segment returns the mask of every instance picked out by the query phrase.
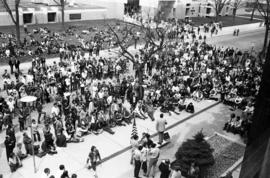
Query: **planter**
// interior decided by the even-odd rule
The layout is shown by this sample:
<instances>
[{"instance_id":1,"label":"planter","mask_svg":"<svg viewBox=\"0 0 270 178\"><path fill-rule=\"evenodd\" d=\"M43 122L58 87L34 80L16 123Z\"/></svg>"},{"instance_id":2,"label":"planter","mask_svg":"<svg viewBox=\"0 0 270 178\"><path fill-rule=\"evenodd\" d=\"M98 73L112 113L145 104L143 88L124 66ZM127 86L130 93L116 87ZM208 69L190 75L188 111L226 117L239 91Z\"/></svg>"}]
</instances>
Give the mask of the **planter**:
<instances>
[{"instance_id":1,"label":"planter","mask_svg":"<svg viewBox=\"0 0 270 178\"><path fill-rule=\"evenodd\" d=\"M208 142L214 150L214 151L213 155L215 160L215 164L209 167L205 173L204 178L214 178L221 177L219 176L225 172L225 171L231 167L244 155L245 147L245 146L228 139L218 133L207 140Z\"/></svg>"}]
</instances>

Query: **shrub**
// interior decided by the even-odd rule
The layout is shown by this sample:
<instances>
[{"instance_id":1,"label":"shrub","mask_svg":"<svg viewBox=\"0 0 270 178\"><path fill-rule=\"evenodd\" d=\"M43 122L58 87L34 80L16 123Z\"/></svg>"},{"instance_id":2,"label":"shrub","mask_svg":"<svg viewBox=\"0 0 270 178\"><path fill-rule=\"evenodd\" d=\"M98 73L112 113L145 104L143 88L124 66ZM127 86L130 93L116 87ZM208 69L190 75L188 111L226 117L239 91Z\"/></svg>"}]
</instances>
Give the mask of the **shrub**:
<instances>
[{"instance_id":1,"label":"shrub","mask_svg":"<svg viewBox=\"0 0 270 178\"><path fill-rule=\"evenodd\" d=\"M213 154L212 154L214 150L211 148L210 144L206 142L205 137L202 131L199 132L193 136L193 139L189 139L184 142L183 143L178 149L175 155L176 159L176 163L177 161L181 166L181 172L186 175L188 171L192 162L195 162L200 168L200 170L214 164L214 159Z\"/></svg>"}]
</instances>

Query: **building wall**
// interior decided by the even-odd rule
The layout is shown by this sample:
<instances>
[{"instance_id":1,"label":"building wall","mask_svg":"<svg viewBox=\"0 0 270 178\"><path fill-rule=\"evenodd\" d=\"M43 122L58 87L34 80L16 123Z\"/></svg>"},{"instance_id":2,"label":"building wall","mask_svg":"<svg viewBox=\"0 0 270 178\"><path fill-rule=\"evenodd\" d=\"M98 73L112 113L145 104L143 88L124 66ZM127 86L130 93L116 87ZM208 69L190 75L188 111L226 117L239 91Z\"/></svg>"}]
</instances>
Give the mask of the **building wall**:
<instances>
[{"instance_id":1,"label":"building wall","mask_svg":"<svg viewBox=\"0 0 270 178\"><path fill-rule=\"evenodd\" d=\"M69 15L73 13L81 13L81 19L77 21L83 20L91 20L108 19L112 19L114 18L119 19L123 19L124 15L124 3L128 2L125 0L77 0L73 2L75 2L79 4L81 3L89 5L93 5L101 7L102 8L96 9L87 9L65 10L65 21L75 21L77 20L70 20ZM44 24L48 23L48 19L47 15L48 11L46 6L42 7L41 6L41 10L36 11L32 9L33 13L32 24ZM0 22L0 26L6 26L13 25L13 23L7 12L0 12L0 16L1 20ZM52 3L52 0L22 0L27 2L46 3ZM59 10L55 10L57 13L55 22L61 22L61 13ZM23 25L23 13L27 13L26 12L21 10L20 15L20 24ZM68 0L69 2L73 0Z\"/></svg>"},{"instance_id":2,"label":"building wall","mask_svg":"<svg viewBox=\"0 0 270 178\"><path fill-rule=\"evenodd\" d=\"M66 22L86 20L97 20L104 19L105 15L106 17L107 10L105 9L94 9L90 11L88 10L69 10L65 11L65 20ZM70 18L70 14L81 14L81 19L75 20L71 20ZM61 12L59 15L60 20L61 22Z\"/></svg>"},{"instance_id":3,"label":"building wall","mask_svg":"<svg viewBox=\"0 0 270 178\"><path fill-rule=\"evenodd\" d=\"M201 17L210 16L215 16L215 11L212 6L207 6L208 3L212 3L209 1L201 1L181 0L176 0L173 7L167 17L169 18L173 17L181 19L183 19L186 17L194 17L203 16ZM158 0L141 0L140 3L142 10L142 14L144 18L145 14L144 10L145 11L155 12L155 10L158 6L156 2L158 2ZM220 14L222 16L228 15L232 15L233 10L231 6L225 6ZM210 13L207 13L207 8L210 8ZM153 17L156 13L150 13ZM188 7L187 4L191 4Z\"/></svg>"},{"instance_id":4,"label":"building wall","mask_svg":"<svg viewBox=\"0 0 270 178\"><path fill-rule=\"evenodd\" d=\"M110 19L114 18L119 19L123 19L124 15L124 4L127 3L127 0L76 0L76 3L80 3L94 5L103 7L107 9L106 16L106 18Z\"/></svg>"},{"instance_id":5,"label":"building wall","mask_svg":"<svg viewBox=\"0 0 270 178\"><path fill-rule=\"evenodd\" d=\"M10 16L7 12L0 12L0 20L1 18L0 22L0 26L7 26L14 25L14 24ZM22 13L19 13L20 23L21 24L23 24L23 20ZM13 14L13 15L15 19L15 11Z\"/></svg>"}]
</instances>

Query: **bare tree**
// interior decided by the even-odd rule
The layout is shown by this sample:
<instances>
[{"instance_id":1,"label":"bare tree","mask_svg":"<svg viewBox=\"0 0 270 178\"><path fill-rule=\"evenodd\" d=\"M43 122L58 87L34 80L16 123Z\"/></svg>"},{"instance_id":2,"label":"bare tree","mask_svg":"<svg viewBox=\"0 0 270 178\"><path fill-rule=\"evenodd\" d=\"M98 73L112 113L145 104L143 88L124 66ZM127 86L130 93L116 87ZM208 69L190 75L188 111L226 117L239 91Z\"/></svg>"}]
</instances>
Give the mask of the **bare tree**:
<instances>
[{"instance_id":1,"label":"bare tree","mask_svg":"<svg viewBox=\"0 0 270 178\"><path fill-rule=\"evenodd\" d=\"M230 1L232 0L216 0L212 1L214 2L213 6L216 14L215 13L216 19L217 20L219 15L222 11L222 9L226 6L224 5L230 4Z\"/></svg>"},{"instance_id":2,"label":"bare tree","mask_svg":"<svg viewBox=\"0 0 270 178\"><path fill-rule=\"evenodd\" d=\"M65 5L67 4L67 0L53 0L59 7L60 5L61 10L61 14L62 18L61 16L62 20L62 27L64 30L65 16L64 18L65 12Z\"/></svg>"},{"instance_id":3,"label":"bare tree","mask_svg":"<svg viewBox=\"0 0 270 178\"><path fill-rule=\"evenodd\" d=\"M1 0L4 6L4 7L10 16L12 20L15 25L16 30L17 44L20 45L20 25L19 14L19 10L20 0L14 0L15 2L15 18L13 12L8 2L6 2L10 0Z\"/></svg>"},{"instance_id":4,"label":"bare tree","mask_svg":"<svg viewBox=\"0 0 270 178\"><path fill-rule=\"evenodd\" d=\"M131 53L128 49L132 44L133 38L133 32L134 26L126 26L124 30L124 34L120 36L116 31L114 28L109 25L108 25L110 30L115 38L116 42L116 45L120 47L119 54L122 56L133 63L137 72L139 81L139 85L142 85L143 81L143 70L146 63L153 58L155 54L162 50L165 46L166 31L164 28L160 28L157 23L156 26L153 30L149 25L146 26L142 24L141 24L140 28L142 33L142 37L144 44L143 48L144 49L140 50L140 60L138 59L139 55Z\"/></svg>"},{"instance_id":5,"label":"bare tree","mask_svg":"<svg viewBox=\"0 0 270 178\"><path fill-rule=\"evenodd\" d=\"M252 9L251 18L250 16L250 21L252 21L254 16L255 11L257 8L257 2L255 2L258 0L254 0L256 1L252 3L253 4Z\"/></svg>"},{"instance_id":6,"label":"bare tree","mask_svg":"<svg viewBox=\"0 0 270 178\"><path fill-rule=\"evenodd\" d=\"M237 12L237 10L243 6L243 1L241 0L235 0L232 2L233 12L233 23L235 23L235 19Z\"/></svg>"},{"instance_id":7,"label":"bare tree","mask_svg":"<svg viewBox=\"0 0 270 178\"><path fill-rule=\"evenodd\" d=\"M261 2L258 0L256 0L257 6L257 8L259 12L264 19L265 25L265 34L263 48L261 52L261 54L263 54L264 56L266 49L268 40L269 24L270 12L269 14L270 8L270 0L266 0L262 2Z\"/></svg>"}]
</instances>

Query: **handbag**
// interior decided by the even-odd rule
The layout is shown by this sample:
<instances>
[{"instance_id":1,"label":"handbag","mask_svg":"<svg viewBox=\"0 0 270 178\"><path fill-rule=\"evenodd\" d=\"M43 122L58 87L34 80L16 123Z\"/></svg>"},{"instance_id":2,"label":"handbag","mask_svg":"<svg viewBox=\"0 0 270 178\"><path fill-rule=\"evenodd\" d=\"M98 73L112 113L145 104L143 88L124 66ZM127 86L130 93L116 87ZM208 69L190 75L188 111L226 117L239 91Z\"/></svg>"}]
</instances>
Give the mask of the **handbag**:
<instances>
[{"instance_id":1,"label":"handbag","mask_svg":"<svg viewBox=\"0 0 270 178\"><path fill-rule=\"evenodd\" d=\"M170 136L168 132L165 132L164 135L164 139L165 141L169 141L170 140Z\"/></svg>"}]
</instances>

